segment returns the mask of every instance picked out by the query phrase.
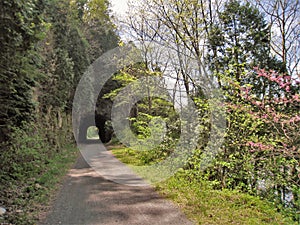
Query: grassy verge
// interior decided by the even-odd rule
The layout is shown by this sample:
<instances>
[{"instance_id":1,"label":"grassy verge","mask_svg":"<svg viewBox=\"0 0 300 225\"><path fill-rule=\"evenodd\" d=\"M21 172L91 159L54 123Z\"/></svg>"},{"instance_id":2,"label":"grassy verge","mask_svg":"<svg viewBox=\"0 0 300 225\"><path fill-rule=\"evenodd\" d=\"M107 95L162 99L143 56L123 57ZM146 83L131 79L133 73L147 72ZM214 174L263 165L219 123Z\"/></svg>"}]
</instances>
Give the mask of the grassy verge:
<instances>
[{"instance_id":1,"label":"grassy verge","mask_svg":"<svg viewBox=\"0 0 300 225\"><path fill-rule=\"evenodd\" d=\"M78 155L78 151L73 145L67 145L49 159L46 159L47 163L36 162L34 166L39 169L40 173L32 172L26 172L23 178L17 181L6 179L5 186L5 190L1 189L1 201L3 206L7 209L7 213L0 219L0 224L23 224L25 225L34 224L38 221L40 216L44 214L48 209L48 205L59 186L61 180L74 163Z\"/></svg>"},{"instance_id":2,"label":"grassy verge","mask_svg":"<svg viewBox=\"0 0 300 225\"><path fill-rule=\"evenodd\" d=\"M174 176L163 182L156 185L157 190L164 196L171 199L179 205L190 219L197 221L198 224L205 224L209 225L218 224L260 224L297 224L290 219L277 212L276 207L270 203L253 196L235 191L227 190L213 190L207 182L192 176L183 170ZM120 146L116 146L111 148L113 154L122 162L130 165L139 166L144 165L135 151Z\"/></svg>"}]
</instances>

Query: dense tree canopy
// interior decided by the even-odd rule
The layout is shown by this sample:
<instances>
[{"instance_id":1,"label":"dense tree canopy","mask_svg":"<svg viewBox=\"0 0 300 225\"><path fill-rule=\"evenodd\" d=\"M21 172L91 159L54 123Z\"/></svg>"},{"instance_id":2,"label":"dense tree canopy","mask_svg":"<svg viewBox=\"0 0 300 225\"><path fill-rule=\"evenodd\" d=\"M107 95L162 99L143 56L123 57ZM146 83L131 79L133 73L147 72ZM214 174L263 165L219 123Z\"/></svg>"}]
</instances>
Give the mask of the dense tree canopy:
<instances>
[{"instance_id":1,"label":"dense tree canopy","mask_svg":"<svg viewBox=\"0 0 300 225\"><path fill-rule=\"evenodd\" d=\"M44 1L1 1L1 23L0 27L1 35L1 41L0 45L1 51L0 62L1 66L0 70L1 78L0 99L1 97L0 136L0 142L7 140L11 126L21 126L22 122L32 119L32 113L34 109L31 90L34 85L34 81L38 73L36 65L38 65L40 61L39 57L35 50L35 43L43 37L43 32L45 32L45 24L43 24L43 19Z\"/></svg>"},{"instance_id":2,"label":"dense tree canopy","mask_svg":"<svg viewBox=\"0 0 300 225\"><path fill-rule=\"evenodd\" d=\"M225 8L219 15L219 19L212 29L209 37L210 49L218 51L216 57L212 53L209 60L212 70L223 73L227 70L232 69L233 77L238 81L245 79L242 74L246 70L253 70L254 66L267 69L277 69L272 60L270 53L270 30L268 25L259 11L248 3L244 5L239 1L231 1L225 4Z\"/></svg>"},{"instance_id":3,"label":"dense tree canopy","mask_svg":"<svg viewBox=\"0 0 300 225\"><path fill-rule=\"evenodd\" d=\"M298 43L295 39L295 34L299 34L299 28L297 20L299 12L299 1L267 1L209 0L205 1L199 0L192 1L178 0L148 0L139 5L135 6L135 13L129 13L128 20L124 23L131 32L132 39L143 46L145 59L150 70L154 71L152 65L158 66L163 75L174 81L174 92L184 91L191 96L199 111L202 131L199 138L199 145L195 153L186 164L186 168L189 173L208 180L217 188L237 189L267 197L273 201L292 208L293 213L299 209L299 145L295 138L295 130L299 129L299 75L294 67L298 63L296 59L299 54ZM209 107L210 102L219 102L207 94L212 86L218 86L221 91L220 95L223 102L218 105L226 111L226 130L224 134L224 140L214 160L204 171L201 167L206 148L210 143L210 138L214 127L213 120L215 111ZM157 151L169 152L162 147ZM293 200L287 200L289 196L293 196ZM141 117L140 121L147 121ZM261 188L262 182L265 187Z\"/></svg>"},{"instance_id":4,"label":"dense tree canopy","mask_svg":"<svg viewBox=\"0 0 300 225\"><path fill-rule=\"evenodd\" d=\"M78 82L90 63L110 48L117 46L118 40L114 26L110 20L107 1L88 0L82 1L61 1L34 0L30 1L1 1L1 40L1 120L0 136L2 141L8 140L10 126L20 127L22 123L34 118L35 109L39 109L46 113L48 109L59 111L70 110L73 94ZM38 102L34 102L33 93ZM39 103L38 108L33 105Z\"/></svg>"},{"instance_id":5,"label":"dense tree canopy","mask_svg":"<svg viewBox=\"0 0 300 225\"><path fill-rule=\"evenodd\" d=\"M191 179L204 180L216 189L235 189L268 198L292 214L295 220L300 218L295 212L300 210L299 148L300 109L299 54L299 0L283 0L269 1L261 0L145 0L133 5L124 26L128 29L126 38L141 46L143 55L139 64L129 66L118 72L101 91L96 107L96 113L101 114L101 110L111 107L115 97L125 85L142 78L157 77L167 78L174 87L168 89L174 98L172 103L151 95L151 89L145 88L146 97L135 104L128 119L131 127L140 142L152 135L149 125L152 119L159 118L166 122L167 135L162 135L162 142L149 151L139 153L141 160L147 165L162 161L172 153L181 135L181 126L187 125L179 119L180 113L176 112L175 103L188 113L183 103L188 96L196 107L200 131L197 140L197 148L192 156L183 162L185 172ZM0 0L0 35L0 185L14 187L12 192L0 188L0 193L6 196L6 205L15 205L14 200L28 195L29 191L17 191L20 183L26 187L27 182L35 183L38 178L46 169L48 163L66 144L75 142L71 130L71 109L76 86L89 65L105 52L122 43L110 16L108 0ZM202 161L206 155L205 148L215 146L215 158L203 170ZM103 129L99 133L105 133L104 126L109 126L110 115L100 119ZM218 123L213 122L223 116L225 129L218 129ZM219 138L210 139L214 131ZM32 180L27 180L28 173L32 175ZM91 93L94 84L90 80Z\"/></svg>"},{"instance_id":6,"label":"dense tree canopy","mask_svg":"<svg viewBox=\"0 0 300 225\"><path fill-rule=\"evenodd\" d=\"M16 207L24 208L30 201L23 202L19 199L31 198L29 190L36 183L43 183L42 175L48 170L47 165L56 157L65 154L68 145L73 144L74 140L71 127L71 111L74 92L79 80L90 64L103 53L118 44L118 37L109 16L109 5L108 1L90 0L0 0L0 7L0 146L0 166L1 170L0 177L0 206L4 205L10 212L6 217L8 223L17 224L35 224L26 220L26 215L17 215L14 211Z\"/></svg>"}]
</instances>

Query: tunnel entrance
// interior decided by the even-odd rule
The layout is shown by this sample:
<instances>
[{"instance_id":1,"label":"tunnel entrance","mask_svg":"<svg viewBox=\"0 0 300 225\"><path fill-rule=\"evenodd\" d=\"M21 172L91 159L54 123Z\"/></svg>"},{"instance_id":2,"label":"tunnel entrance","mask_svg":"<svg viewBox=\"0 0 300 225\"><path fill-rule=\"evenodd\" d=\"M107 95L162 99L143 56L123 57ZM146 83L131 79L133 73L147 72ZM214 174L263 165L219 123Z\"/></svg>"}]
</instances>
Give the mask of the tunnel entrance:
<instances>
[{"instance_id":1,"label":"tunnel entrance","mask_svg":"<svg viewBox=\"0 0 300 225\"><path fill-rule=\"evenodd\" d=\"M99 132L97 127L95 126L91 126L87 128L87 132L86 139L89 140L99 140Z\"/></svg>"},{"instance_id":2,"label":"tunnel entrance","mask_svg":"<svg viewBox=\"0 0 300 225\"><path fill-rule=\"evenodd\" d=\"M97 141L101 140L102 143L106 143L110 141L112 136L112 129L110 125L110 121L108 120L104 117L99 115L93 116L89 115L81 119L80 123L79 134L79 142L81 143L85 143Z\"/></svg>"}]
</instances>

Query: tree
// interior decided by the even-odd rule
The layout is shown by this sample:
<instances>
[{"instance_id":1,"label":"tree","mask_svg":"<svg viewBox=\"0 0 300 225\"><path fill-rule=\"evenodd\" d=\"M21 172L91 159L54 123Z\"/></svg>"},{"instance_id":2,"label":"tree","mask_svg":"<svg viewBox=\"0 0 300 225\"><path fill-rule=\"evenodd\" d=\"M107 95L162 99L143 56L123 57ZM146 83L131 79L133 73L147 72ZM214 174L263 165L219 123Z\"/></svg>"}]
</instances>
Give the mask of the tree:
<instances>
[{"instance_id":1,"label":"tree","mask_svg":"<svg viewBox=\"0 0 300 225\"><path fill-rule=\"evenodd\" d=\"M211 78L208 72L207 67L204 63L204 59L206 48L206 42L208 35L208 31L214 17L214 9L219 10L222 1L197 1L173 0L169 1L155 0L148 0L135 7L134 14L130 15L127 25L132 32L133 38L141 43L145 56L145 60L149 64L149 68L153 70L158 67L163 72L165 76L168 76L175 81L175 85L174 90L179 89L183 90L190 95L197 89L212 86Z\"/></svg>"},{"instance_id":2,"label":"tree","mask_svg":"<svg viewBox=\"0 0 300 225\"><path fill-rule=\"evenodd\" d=\"M12 126L22 126L22 122L31 121L34 108L32 97L32 89L35 77L38 73L37 69L34 65L39 63L39 57L35 51L36 44L43 36L44 26L42 17L44 6L44 1L16 1L1 1L0 6L1 9L0 26L1 39L0 44L1 53L0 60L0 106L0 142L8 140Z\"/></svg>"},{"instance_id":3,"label":"tree","mask_svg":"<svg viewBox=\"0 0 300 225\"><path fill-rule=\"evenodd\" d=\"M208 61L211 65L211 69L215 72L221 74L230 69L233 78L238 82L247 83L247 72L253 71L253 67L257 66L263 68L269 68L274 69L278 68L277 62L270 57L270 34L268 25L259 11L248 3L243 5L240 1L232 0L225 4L225 8L219 15L219 20L217 24L213 25L210 31L209 42L209 47L210 51L208 55Z\"/></svg>"},{"instance_id":4,"label":"tree","mask_svg":"<svg viewBox=\"0 0 300 225\"><path fill-rule=\"evenodd\" d=\"M258 0L251 0L251 2L257 5L261 11L265 13L267 19L270 25L271 31L271 45L272 53L279 59L283 62L286 70L290 75L298 75L300 72L300 59L299 55L300 49L300 41L299 37L300 27L300 0L276 0L272 1Z\"/></svg>"},{"instance_id":5,"label":"tree","mask_svg":"<svg viewBox=\"0 0 300 225\"><path fill-rule=\"evenodd\" d=\"M57 159L63 157L72 157L70 147L74 142L71 119L71 104L77 83L94 57L98 56L117 43L113 25L109 23L110 19L107 15L107 1L101 1L105 3L101 8L99 17L103 16L103 24L107 24L106 28L110 29L111 33L107 33L102 27L95 37L104 40L101 44L92 45L88 41L90 31L82 19L87 11L86 3L90 3L93 0L80 0L76 1L62 0L1 0L0 5L0 104L0 190L1 202L9 212L0 218L1 222L9 224L34 224L35 218L30 218L27 211L28 205L38 190L33 186L38 185L39 191L44 182L44 174L49 168L49 162L53 162ZM106 47L104 39L109 39L111 34L111 41ZM94 47L97 51L97 55L88 51ZM93 83L89 81L90 90L92 93ZM16 209L22 209L22 213L14 213ZM96 0L92 2L100 2Z\"/></svg>"},{"instance_id":6,"label":"tree","mask_svg":"<svg viewBox=\"0 0 300 225\"><path fill-rule=\"evenodd\" d=\"M109 2L106 0L80 0L82 7L80 9L82 13L82 18L80 18L83 23L82 24L84 33L90 45L89 50L89 55L92 63L103 53L118 46L119 38L116 32L115 26L112 22L109 13L109 8L108 10Z\"/></svg>"}]
</instances>

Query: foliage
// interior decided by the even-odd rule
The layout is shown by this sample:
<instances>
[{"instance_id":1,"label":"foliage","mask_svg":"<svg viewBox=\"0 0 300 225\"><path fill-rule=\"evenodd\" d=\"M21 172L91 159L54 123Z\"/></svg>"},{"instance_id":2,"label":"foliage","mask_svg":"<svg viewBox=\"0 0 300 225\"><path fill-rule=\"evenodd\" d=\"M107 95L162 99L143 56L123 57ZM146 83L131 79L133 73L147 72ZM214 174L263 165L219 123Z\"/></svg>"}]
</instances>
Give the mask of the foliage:
<instances>
[{"instance_id":1,"label":"foliage","mask_svg":"<svg viewBox=\"0 0 300 225\"><path fill-rule=\"evenodd\" d=\"M203 175L199 170L198 160L192 159L190 163L198 170L199 176L205 176L207 180L211 181L215 188L225 188L236 189L263 196L286 207L291 207L290 210L294 212L293 216L297 221L297 216L295 212L300 209L298 201L299 197L299 147L298 134L300 122L299 111L299 81L290 76L277 73L273 71L269 72L257 69L257 77L263 77L267 79L279 90L280 96L274 95L270 92L262 96L256 95L256 91L252 90L253 85L249 84L243 86L236 82L231 82L231 87L235 89L235 95L226 95L227 99L226 105L228 110L227 119L227 130L221 153L216 158L213 164L205 170Z\"/></svg>"},{"instance_id":2,"label":"foliage","mask_svg":"<svg viewBox=\"0 0 300 225\"><path fill-rule=\"evenodd\" d=\"M133 40L141 43L144 49L145 61L150 70L154 65L160 69L162 75L174 80L174 94L180 85L193 100L198 109L201 130L197 148L194 153L185 164L184 169L196 175L195 179L201 177L210 183L216 189L234 189L265 197L276 203L281 210L289 209L296 221L296 212L299 208L299 140L299 80L295 67L298 63L296 50L299 43L294 38L299 31L297 20L299 12L299 1L279 1L270 2L262 0L256 0L243 2L238 0L212 1L194 1L190 2L178 0L165 1L159 0L146 0L138 7L134 15L130 13L127 25L132 31L134 35ZM219 153L211 164L203 171L202 162L205 157L205 150L210 141L213 130L212 117L212 111L209 100L214 101L205 95L205 89L215 84L222 90L224 105L217 106L227 110L226 119L226 129L224 141L220 148L213 150ZM151 110L148 110L134 120L140 129L147 120L145 115ZM274 26L280 31L280 39L274 32ZM139 132L147 130L132 128ZM177 141L171 135L173 143ZM258 2L257 7L252 2ZM181 134L175 131L175 136ZM263 12L267 13L267 18Z\"/></svg>"},{"instance_id":3,"label":"foliage","mask_svg":"<svg viewBox=\"0 0 300 225\"><path fill-rule=\"evenodd\" d=\"M192 173L188 172L181 172L158 186L158 189L162 194L178 203L183 209L186 214L200 224L250 224L297 224L290 219L292 218L284 217L276 211L276 208L270 203L262 200L258 197L254 197L239 191L235 191L224 189L221 191L215 190L207 183L198 177L194 177Z\"/></svg>"},{"instance_id":4,"label":"foliage","mask_svg":"<svg viewBox=\"0 0 300 225\"><path fill-rule=\"evenodd\" d=\"M210 182L204 181L195 171L187 170L180 170L171 178L161 183L157 184L156 188L163 196L171 199L177 203L183 210L189 218L200 224L218 224L222 223L231 224L295 224L289 217L284 218L280 213L276 212L276 207L270 203L262 200L258 197L254 197L236 190L232 191L227 189L219 190L214 190ZM129 148L125 148L121 146L109 146L115 156L121 161L129 165L139 166L146 165L141 159L139 153Z\"/></svg>"},{"instance_id":5,"label":"foliage","mask_svg":"<svg viewBox=\"0 0 300 225\"><path fill-rule=\"evenodd\" d=\"M21 126L22 122L31 120L33 118L32 113L34 109L31 90L34 85L34 78L39 74L34 65L39 63L39 56L35 51L34 44L43 37L45 26L42 15L44 2L32 0L28 1L1 1L0 5L2 12L0 26L1 36L0 47L1 51L0 62L0 106L1 110L0 119L0 141L8 141L12 126Z\"/></svg>"},{"instance_id":6,"label":"foliage","mask_svg":"<svg viewBox=\"0 0 300 225\"><path fill-rule=\"evenodd\" d=\"M109 2L106 0L84 0L77 2L82 2L84 6L83 8L83 12L81 20L82 20L85 27L84 32L86 36L90 46L88 50L91 62L94 62L99 56L105 52L118 46L119 38L116 32L115 27L111 20L109 13L108 6Z\"/></svg>"},{"instance_id":7,"label":"foliage","mask_svg":"<svg viewBox=\"0 0 300 225\"><path fill-rule=\"evenodd\" d=\"M57 183L61 176L65 174L66 170L74 161L77 156L77 150L70 144L71 136L70 128L66 123L63 128L55 135L45 132L45 128L40 124L24 124L22 129L18 128L14 128L11 136L14 141L0 156L0 165L1 169L0 178L0 204L7 209L7 214L5 214L0 223L27 224L34 224L38 218L38 214L41 210L41 205L45 205L50 197L49 192L58 187ZM55 139L56 147L49 140L50 135Z\"/></svg>"},{"instance_id":8,"label":"foliage","mask_svg":"<svg viewBox=\"0 0 300 225\"><path fill-rule=\"evenodd\" d=\"M110 149L114 155L115 156L123 162L123 163L136 166L140 166L145 164L144 160L142 159L141 158L138 151L135 151L130 148L127 148L122 146L114 145L116 146L111 146Z\"/></svg>"},{"instance_id":9,"label":"foliage","mask_svg":"<svg viewBox=\"0 0 300 225\"><path fill-rule=\"evenodd\" d=\"M61 0L5 0L0 3L1 10L0 23L0 110L0 186L0 205L9 210L1 223L24 224L34 224L38 218L32 218L33 211L39 210L35 205L42 199L46 200L51 189L56 186L57 175L63 173L67 167L63 164L73 162L76 156L73 146L74 141L71 128L71 109L74 92L78 82L90 63L111 47L116 46L118 42L114 27L108 15L108 2L81 0L75 1ZM91 9L87 4L92 4L95 9L101 7L100 13ZM89 26L92 19L95 26ZM93 28L98 29L92 36ZM91 53L92 48L97 53ZM94 17L90 20L87 15ZM110 44L105 44L108 39Z\"/></svg>"},{"instance_id":10,"label":"foliage","mask_svg":"<svg viewBox=\"0 0 300 225\"><path fill-rule=\"evenodd\" d=\"M262 14L259 10L248 3L244 4L238 0L234 0L226 3L223 11L219 13L219 19L210 29L210 34L208 39L209 45L209 52L207 61L210 66L210 68L218 77L218 81L222 87L229 88L223 78L225 72L230 78L242 84L252 83L256 82L254 88L261 91L268 88L268 81L262 77L259 79L255 79L253 73L253 67L256 66L267 69L274 69L278 71L284 71L284 66L280 62L271 56L270 37L270 29Z\"/></svg>"},{"instance_id":11,"label":"foliage","mask_svg":"<svg viewBox=\"0 0 300 225\"><path fill-rule=\"evenodd\" d=\"M271 46L272 52L276 57L282 61L286 70L289 74L294 76L299 74L299 65L300 61L299 54L300 46L299 33L300 25L299 21L300 15L300 2L297 0L278 0L274 1L258 0L247 0L257 5L260 10L268 19L270 25L271 35Z\"/></svg>"},{"instance_id":12,"label":"foliage","mask_svg":"<svg viewBox=\"0 0 300 225\"><path fill-rule=\"evenodd\" d=\"M89 127L87 130L87 139L98 139L99 137L98 132L98 128L96 127Z\"/></svg>"},{"instance_id":13,"label":"foliage","mask_svg":"<svg viewBox=\"0 0 300 225\"><path fill-rule=\"evenodd\" d=\"M231 209L241 209L244 215L252 214L249 223L283 223L269 218L282 218L257 198L238 193L242 191L268 198L273 201L280 210L287 211L297 220L295 211L299 211L299 146L300 105L297 51L299 45L296 39L300 29L296 19L299 12L299 2L279 0L268 4L263 0L250 0L246 2L258 2L259 10L250 4L235 0L219 1L147 0L129 19L127 25L134 31L135 37L145 49L145 62L123 68L100 95L96 111L101 111L101 104L111 103L122 88L140 78L168 76L174 81L174 97L180 85L193 100L198 109L201 131L197 151L185 164L185 171L164 183L183 200L194 207L191 211L212 222L217 222L221 214L208 206L200 203L199 198L208 199L209 204L216 206L216 198L208 198L215 194L223 200L220 204ZM0 6L3 12L0 18L0 109L0 164L1 204L9 208L8 222L29 224L25 216L29 202L45 190L43 186L59 171L55 170L57 160L73 155L72 151L64 151L65 146L73 142L70 129L71 104L76 86L87 67L104 52L117 46L119 38L109 16L108 1L104 0L27 0L2 0ZM156 120L163 120L166 124L166 133L161 143L148 151L133 152L127 149L124 153L118 152L120 157L127 157L127 163L148 164L163 160L171 153L180 136L181 123L173 105L165 100L151 95L152 89L147 88L147 97L135 103L129 118L131 129L141 143L161 128L154 129L148 126ZM205 79L211 78L217 81L223 92L223 98L227 112L226 118L227 124L225 139L220 152L211 165L202 172L201 161L212 130L210 104L203 91ZM280 29L280 39L272 32L277 25ZM14 216L22 207L26 207L24 213ZM232 214L227 214L228 224L232 219ZM267 13L266 20L259 9ZM161 48L155 48L148 43L154 43ZM207 206L214 213L205 212ZM209 66L204 65L204 55ZM278 58L270 56L274 51ZM223 193L212 189L224 189ZM265 21L271 22L271 29ZM238 192L227 191L235 188ZM234 213L237 218L242 214ZM142 150L147 147L140 145Z\"/></svg>"},{"instance_id":14,"label":"foliage","mask_svg":"<svg viewBox=\"0 0 300 225\"><path fill-rule=\"evenodd\" d=\"M139 156L144 163L149 164L162 160L168 156L172 152L176 142L175 140L179 137L180 133L178 116L171 102L158 97L153 97L154 94L150 84L150 87L145 84L146 92L147 93L146 97L138 101L131 110L130 118L128 118L131 130L125 130L123 134L128 143L134 144L138 148ZM109 93L105 95L105 98L109 98L113 100L119 94L123 87L133 83L139 78L143 77L160 76L159 72L152 72L148 69L147 69L145 64L141 63L131 67L125 68L115 75L114 79L122 86L113 90ZM163 128L158 121L162 121L166 123L166 128L164 136L157 146L156 141L161 139L161 136L157 136ZM134 86L128 96L132 95L132 100L136 94ZM129 132L133 132L135 140L130 140L131 135L128 135ZM119 104L127 104L126 99Z\"/></svg>"}]
</instances>

